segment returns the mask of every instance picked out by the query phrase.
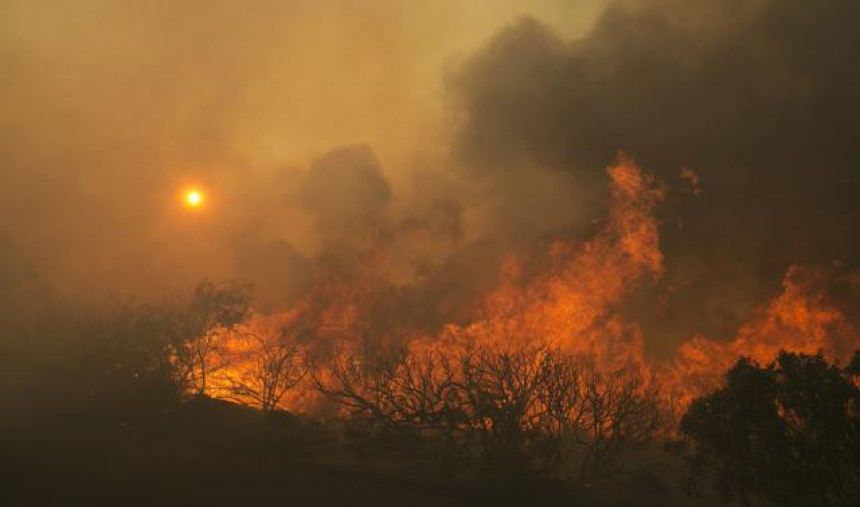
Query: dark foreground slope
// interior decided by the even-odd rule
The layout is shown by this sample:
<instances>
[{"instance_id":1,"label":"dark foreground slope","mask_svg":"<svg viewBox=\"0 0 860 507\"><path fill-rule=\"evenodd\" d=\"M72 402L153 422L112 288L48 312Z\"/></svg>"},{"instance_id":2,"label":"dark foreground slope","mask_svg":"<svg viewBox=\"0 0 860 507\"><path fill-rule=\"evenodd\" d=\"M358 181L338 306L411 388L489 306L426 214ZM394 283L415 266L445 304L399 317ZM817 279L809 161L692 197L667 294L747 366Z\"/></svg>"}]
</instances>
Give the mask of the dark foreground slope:
<instances>
[{"instance_id":1,"label":"dark foreground slope","mask_svg":"<svg viewBox=\"0 0 860 507\"><path fill-rule=\"evenodd\" d=\"M654 476L642 475L579 491L551 481L532 484L514 477L502 484L447 480L414 463L390 461L371 452L349 448L339 430L283 413L265 415L260 411L210 399L195 399L166 412L125 422L89 415L37 421L3 427L0 439L0 505L4 506L320 506L425 507L470 505L509 506L513 505L616 507L672 507L688 503L668 490L664 482Z\"/></svg>"},{"instance_id":2,"label":"dark foreground slope","mask_svg":"<svg viewBox=\"0 0 860 507\"><path fill-rule=\"evenodd\" d=\"M33 424L28 427L4 430L2 437L2 488L0 492L0 504L7 506L73 505L114 506L141 505L196 505L401 506L427 507L458 504L453 494L433 485L373 473L345 466L324 465L314 461L309 452L314 432L289 417L271 418L249 409L210 402L193 404L154 419L109 425L87 420L66 421L62 424Z\"/></svg>"}]
</instances>

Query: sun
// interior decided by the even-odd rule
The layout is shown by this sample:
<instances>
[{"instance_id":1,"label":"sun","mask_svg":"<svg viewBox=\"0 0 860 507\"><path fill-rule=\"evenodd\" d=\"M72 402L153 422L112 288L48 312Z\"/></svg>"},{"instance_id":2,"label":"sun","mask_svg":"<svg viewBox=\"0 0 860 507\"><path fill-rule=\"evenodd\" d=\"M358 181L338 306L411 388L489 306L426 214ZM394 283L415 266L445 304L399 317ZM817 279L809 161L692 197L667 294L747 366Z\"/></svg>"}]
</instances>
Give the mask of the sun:
<instances>
[{"instance_id":1,"label":"sun","mask_svg":"<svg viewBox=\"0 0 860 507\"><path fill-rule=\"evenodd\" d=\"M190 189L185 192L184 197L184 202L187 207L192 208L199 208L203 205L204 201L204 195L201 190L195 189Z\"/></svg>"}]
</instances>

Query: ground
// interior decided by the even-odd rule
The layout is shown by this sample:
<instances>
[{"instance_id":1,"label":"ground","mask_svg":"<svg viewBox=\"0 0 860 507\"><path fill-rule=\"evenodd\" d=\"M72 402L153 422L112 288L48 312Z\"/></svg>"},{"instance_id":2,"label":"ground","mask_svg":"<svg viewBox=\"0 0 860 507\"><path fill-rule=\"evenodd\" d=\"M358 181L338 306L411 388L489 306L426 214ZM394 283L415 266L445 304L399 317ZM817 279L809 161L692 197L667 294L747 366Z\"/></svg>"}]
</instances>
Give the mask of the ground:
<instances>
[{"instance_id":1,"label":"ground","mask_svg":"<svg viewBox=\"0 0 860 507\"><path fill-rule=\"evenodd\" d=\"M432 507L467 505L512 505L511 496L494 488L466 486L412 472L394 473L336 458L327 450L320 460L321 432L289 414L269 418L258 411L210 400L144 419L106 423L100 419L64 419L62 423L36 423L3 432L0 459L5 486L0 492L0 506L147 506L154 505L213 506L224 505L257 506L282 505L305 506ZM624 487L609 483L575 494L556 495L551 488L539 496L546 505L572 505L614 507L683 505L656 479L646 476L624 481Z\"/></svg>"}]
</instances>

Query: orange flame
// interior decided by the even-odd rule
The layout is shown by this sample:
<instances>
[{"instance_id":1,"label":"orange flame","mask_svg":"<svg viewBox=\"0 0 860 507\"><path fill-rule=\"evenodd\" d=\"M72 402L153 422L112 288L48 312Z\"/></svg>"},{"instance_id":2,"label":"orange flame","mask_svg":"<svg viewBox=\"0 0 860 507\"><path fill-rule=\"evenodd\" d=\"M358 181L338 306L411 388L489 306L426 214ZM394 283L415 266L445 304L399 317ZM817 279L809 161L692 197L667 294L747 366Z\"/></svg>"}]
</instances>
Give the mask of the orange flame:
<instances>
[{"instance_id":1,"label":"orange flame","mask_svg":"<svg viewBox=\"0 0 860 507\"><path fill-rule=\"evenodd\" d=\"M604 372L635 371L648 382L662 387L668 410L682 411L692 398L719 385L723 374L741 355L762 362L771 361L781 349L806 353L822 352L832 359L842 360L860 346L860 333L849 317L841 311L828 294L833 284L842 284L854 293L860 292L860 273L845 276L835 267L792 266L785 275L781 293L758 311L753 319L739 328L733 341L720 342L696 335L681 346L669 364L655 362L645 356L642 330L636 322L626 322L617 309L634 288L645 281L657 281L663 273L664 256L660 249L659 222L654 213L665 197L665 190L623 154L615 165L607 169L610 185L609 213L599 233L585 242L555 241L534 258L507 257L499 268L500 284L477 303L467 324L448 324L433 336L407 332L411 352L420 356L442 347L451 351L477 341L500 350L514 347L551 345L569 353L589 355ZM367 307L377 297L380 284L375 267L386 256L372 255L368 271L350 283L328 278L303 304L278 316L252 318L246 326L284 325L307 317L314 322L308 347L318 349L337 343L338 347L357 348L370 333L380 333L368 322ZM319 399L307 385L286 398L283 405L294 410L319 410ZM698 177L687 169L682 174L699 194ZM387 336L374 336L379 342Z\"/></svg>"}]
</instances>

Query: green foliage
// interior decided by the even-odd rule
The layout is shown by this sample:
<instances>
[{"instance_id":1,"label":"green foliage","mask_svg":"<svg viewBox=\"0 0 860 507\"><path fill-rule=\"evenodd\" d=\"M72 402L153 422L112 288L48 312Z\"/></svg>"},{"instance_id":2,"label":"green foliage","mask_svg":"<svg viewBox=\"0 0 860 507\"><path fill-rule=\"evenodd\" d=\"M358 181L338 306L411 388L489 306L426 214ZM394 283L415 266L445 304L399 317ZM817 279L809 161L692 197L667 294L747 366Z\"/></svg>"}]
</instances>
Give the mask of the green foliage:
<instances>
[{"instance_id":1,"label":"green foliage","mask_svg":"<svg viewBox=\"0 0 860 507\"><path fill-rule=\"evenodd\" d=\"M822 355L805 355L782 352L773 364L763 367L743 358L726 374L726 386L694 401L681 421L681 430L693 443L687 486L693 493L716 493L723 501L738 501L750 506L756 497L780 506L828 506L857 505L860 501L860 396L855 374L858 356L844 369L827 362Z\"/></svg>"}]
</instances>

